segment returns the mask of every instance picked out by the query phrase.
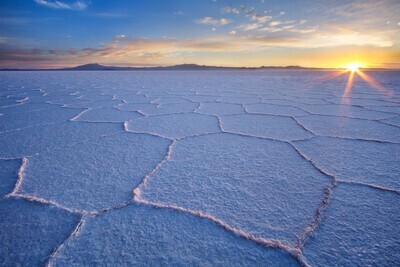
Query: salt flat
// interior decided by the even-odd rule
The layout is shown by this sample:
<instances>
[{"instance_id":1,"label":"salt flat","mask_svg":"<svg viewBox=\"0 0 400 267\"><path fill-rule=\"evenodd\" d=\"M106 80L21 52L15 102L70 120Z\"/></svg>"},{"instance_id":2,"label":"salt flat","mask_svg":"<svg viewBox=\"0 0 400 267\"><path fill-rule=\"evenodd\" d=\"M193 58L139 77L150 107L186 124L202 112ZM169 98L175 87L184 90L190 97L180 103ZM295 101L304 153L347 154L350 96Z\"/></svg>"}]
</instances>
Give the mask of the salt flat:
<instances>
[{"instance_id":1,"label":"salt flat","mask_svg":"<svg viewBox=\"0 0 400 267\"><path fill-rule=\"evenodd\" d=\"M41 266L122 265L219 266L395 266L400 260L400 73L393 71L371 71L366 74L383 84L379 89L356 76L350 94L344 97L348 73L330 80L324 71L158 71L92 71L7 72L0 72L0 223L0 265Z\"/></svg>"}]
</instances>

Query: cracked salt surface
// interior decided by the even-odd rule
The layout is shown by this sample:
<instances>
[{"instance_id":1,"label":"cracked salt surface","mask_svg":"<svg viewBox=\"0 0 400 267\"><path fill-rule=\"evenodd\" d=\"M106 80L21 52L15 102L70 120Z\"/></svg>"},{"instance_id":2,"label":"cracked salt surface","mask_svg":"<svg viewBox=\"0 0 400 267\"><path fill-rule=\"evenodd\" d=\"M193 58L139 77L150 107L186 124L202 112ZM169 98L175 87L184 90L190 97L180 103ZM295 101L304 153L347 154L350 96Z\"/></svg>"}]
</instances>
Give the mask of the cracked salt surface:
<instances>
[{"instance_id":1,"label":"cracked salt surface","mask_svg":"<svg viewBox=\"0 0 400 267\"><path fill-rule=\"evenodd\" d=\"M309 241L309 243L305 245L304 254L311 266L396 266L400 261L400 255L398 252L400 249L399 237L400 233L400 199L399 194L377 190L367 187L360 187L352 185L339 184L335 191L332 200L331 206L326 210L326 217Z\"/></svg>"},{"instance_id":2,"label":"cracked salt surface","mask_svg":"<svg viewBox=\"0 0 400 267\"><path fill-rule=\"evenodd\" d=\"M225 131L240 134L274 139L279 140L296 140L309 138L313 136L312 132L307 130L297 123L295 119L291 117L254 114L245 114L239 115L225 116L221 118L222 127Z\"/></svg>"},{"instance_id":3,"label":"cracked salt surface","mask_svg":"<svg viewBox=\"0 0 400 267\"><path fill-rule=\"evenodd\" d=\"M131 191L152 168L163 158L171 141L153 136L128 133L119 133L114 135L59 149L45 152L29 157L27 166L24 173L24 181L18 193L36 196L51 200L70 208L82 210L97 210L118 204L131 198ZM47 180L43 180L42 174L46 173Z\"/></svg>"},{"instance_id":4,"label":"cracked salt surface","mask_svg":"<svg viewBox=\"0 0 400 267\"><path fill-rule=\"evenodd\" d=\"M239 104L225 103L200 103L199 107L196 110L197 113L203 114L220 116L225 115L244 114L245 110L243 106Z\"/></svg>"},{"instance_id":5,"label":"cracked salt surface","mask_svg":"<svg viewBox=\"0 0 400 267\"><path fill-rule=\"evenodd\" d=\"M2 266L39 266L44 265L55 247L64 242L79 220L79 216L54 207L50 205L44 205L23 199L15 198L12 198L0 201L0 241L1 245L0 254L0 261Z\"/></svg>"},{"instance_id":6,"label":"cracked salt surface","mask_svg":"<svg viewBox=\"0 0 400 267\"><path fill-rule=\"evenodd\" d=\"M390 125L391 125L395 126L400 127L400 116L396 116L398 117L395 117L387 119L381 120L381 122L386 123Z\"/></svg>"},{"instance_id":7,"label":"cracked salt surface","mask_svg":"<svg viewBox=\"0 0 400 267\"><path fill-rule=\"evenodd\" d=\"M68 108L61 109L54 105L52 109L35 110L34 111L27 109L26 112L9 112L4 116L0 117L0 133L14 130L26 128L34 126L41 125L51 124L64 122L68 120L72 117L77 115L84 110L82 109L66 109Z\"/></svg>"},{"instance_id":8,"label":"cracked salt surface","mask_svg":"<svg viewBox=\"0 0 400 267\"><path fill-rule=\"evenodd\" d=\"M169 96L160 97L152 101L152 103L161 104L159 105L172 104L180 104L191 103L193 102L189 100L181 97L182 96L175 96L167 95Z\"/></svg>"},{"instance_id":9,"label":"cracked salt surface","mask_svg":"<svg viewBox=\"0 0 400 267\"><path fill-rule=\"evenodd\" d=\"M120 123L142 117L139 113L119 110L115 108L111 107L102 107L98 108L91 108L84 111L79 114L70 120L76 121L95 122L122 122Z\"/></svg>"},{"instance_id":10,"label":"cracked salt surface","mask_svg":"<svg viewBox=\"0 0 400 267\"><path fill-rule=\"evenodd\" d=\"M121 101L113 100L109 99L111 100L99 100L95 101L93 100L89 101L85 101L79 100L79 102L75 102L76 100L73 102L75 103L66 103L65 105L66 107L75 108L103 108L107 107L111 108L115 106L116 105L124 103Z\"/></svg>"},{"instance_id":11,"label":"cracked salt surface","mask_svg":"<svg viewBox=\"0 0 400 267\"><path fill-rule=\"evenodd\" d=\"M43 110L54 109L54 104L52 104L44 102L29 102L27 103L20 103L4 107L0 107L0 111L1 113L10 114L24 112L30 112L39 110Z\"/></svg>"},{"instance_id":12,"label":"cracked salt surface","mask_svg":"<svg viewBox=\"0 0 400 267\"><path fill-rule=\"evenodd\" d=\"M400 166L399 162L400 156L400 144L393 144L378 142L371 142L360 140L353 140L324 137L317 137L310 140L295 142L294 145L304 154L317 164L316 165L330 173L334 173L337 179L370 184L389 188L400 192Z\"/></svg>"},{"instance_id":13,"label":"cracked salt surface","mask_svg":"<svg viewBox=\"0 0 400 267\"><path fill-rule=\"evenodd\" d=\"M120 110L127 111L137 111L141 113L143 113L142 111L143 109L147 109L152 107L156 107L157 105L157 104L139 103L124 103L114 106L114 107Z\"/></svg>"},{"instance_id":14,"label":"cracked salt surface","mask_svg":"<svg viewBox=\"0 0 400 267\"><path fill-rule=\"evenodd\" d=\"M389 113L380 112L374 111L369 110L359 106L341 105L334 105L303 105L299 106L305 111L310 113L308 114L321 115L328 115L346 117L352 118L369 119L373 120L382 119L393 117L393 114Z\"/></svg>"},{"instance_id":15,"label":"cracked salt surface","mask_svg":"<svg viewBox=\"0 0 400 267\"><path fill-rule=\"evenodd\" d=\"M384 124L378 121L372 120L358 119L334 116L309 115L305 116L297 117L298 122L317 135L345 138L367 140L372 140L386 142L400 143L400 136L399 127Z\"/></svg>"},{"instance_id":16,"label":"cracked salt surface","mask_svg":"<svg viewBox=\"0 0 400 267\"><path fill-rule=\"evenodd\" d=\"M216 117L188 112L190 113L175 114L160 116L152 116L140 118L127 123L126 124L126 130L129 131L139 133L149 133L172 139L185 137L207 133L212 133L219 132L218 121Z\"/></svg>"},{"instance_id":17,"label":"cracked salt surface","mask_svg":"<svg viewBox=\"0 0 400 267\"><path fill-rule=\"evenodd\" d=\"M144 104L148 103L148 104L155 100L155 98L150 98L146 96L142 95L134 94L125 93L127 94L118 94L117 93L116 98L121 100L125 102L125 103L140 104Z\"/></svg>"},{"instance_id":18,"label":"cracked salt surface","mask_svg":"<svg viewBox=\"0 0 400 267\"><path fill-rule=\"evenodd\" d=\"M269 266L279 264L283 266L298 266L295 260L283 252L276 249L267 250L253 242L233 235L211 222L204 219L200 220L194 216L183 213L160 209L145 205L132 204L124 208L111 211L87 223L81 231L80 235L61 250L57 258L52 261L53 266L89 265L93 264L127 266L137 265L144 266L187 266L222 265L227 266L236 265Z\"/></svg>"},{"instance_id":19,"label":"cracked salt surface","mask_svg":"<svg viewBox=\"0 0 400 267\"><path fill-rule=\"evenodd\" d=\"M146 265L347 266L393 266L399 262L399 154L400 74L393 72L371 72L367 73L387 87L380 91L357 79L349 96L344 102L342 98L348 75L327 79L332 73L315 71L295 72L107 72L96 72L0 72L2 89L0 93L0 237L0 262L5 265L31 266L110 265Z\"/></svg>"},{"instance_id":20,"label":"cracked salt surface","mask_svg":"<svg viewBox=\"0 0 400 267\"><path fill-rule=\"evenodd\" d=\"M30 156L41 152L84 142L88 140L95 139L105 135L109 135L114 134L123 130L122 124L102 123L70 122L63 122L50 125L40 125L4 133L0 133L0 158L4 159L15 158L21 158L24 156Z\"/></svg>"},{"instance_id":21,"label":"cracked salt surface","mask_svg":"<svg viewBox=\"0 0 400 267\"><path fill-rule=\"evenodd\" d=\"M160 104L156 105L158 106L152 105L143 106L139 109L141 113L149 116L154 115L164 115L180 113L187 113L194 112L194 111L198 106L199 105L194 103L188 102L190 103L178 103Z\"/></svg>"},{"instance_id":22,"label":"cracked salt surface","mask_svg":"<svg viewBox=\"0 0 400 267\"><path fill-rule=\"evenodd\" d=\"M179 206L215 216L233 227L250 233L257 237L280 240L287 245L298 242L298 236L313 218L315 209L319 206L323 195L323 189L329 184L331 179L321 174L300 157L296 151L288 144L281 142L223 133L189 138L177 142L170 158L153 176L146 187L141 188L142 192L141 197L152 202L163 203ZM286 168L280 168L280 162L290 162Z\"/></svg>"},{"instance_id":23,"label":"cracked salt surface","mask_svg":"<svg viewBox=\"0 0 400 267\"><path fill-rule=\"evenodd\" d=\"M260 104L252 104L244 105L245 109L246 109L247 113L256 114L274 115L289 116L293 116L308 115L309 113L304 110L297 108L298 107L284 106L277 105L262 103L258 103Z\"/></svg>"}]
</instances>

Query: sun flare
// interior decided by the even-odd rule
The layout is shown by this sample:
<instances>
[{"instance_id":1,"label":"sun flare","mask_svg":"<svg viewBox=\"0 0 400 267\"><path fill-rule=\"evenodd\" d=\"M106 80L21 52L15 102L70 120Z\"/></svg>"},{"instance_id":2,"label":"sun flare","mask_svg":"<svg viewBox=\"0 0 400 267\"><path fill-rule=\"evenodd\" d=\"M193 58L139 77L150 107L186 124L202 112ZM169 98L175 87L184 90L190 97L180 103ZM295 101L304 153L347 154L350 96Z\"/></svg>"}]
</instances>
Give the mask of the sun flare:
<instances>
[{"instance_id":1,"label":"sun flare","mask_svg":"<svg viewBox=\"0 0 400 267\"><path fill-rule=\"evenodd\" d=\"M362 66L360 63L354 62L349 64L346 67L349 71L354 72L358 71Z\"/></svg>"},{"instance_id":2,"label":"sun flare","mask_svg":"<svg viewBox=\"0 0 400 267\"><path fill-rule=\"evenodd\" d=\"M342 97L342 103L349 103L349 96L350 96L355 79L355 76L358 76L373 88L386 95L391 97L393 93L385 87L385 86L361 69L364 66L361 64L356 62L352 62L346 66L347 71L343 71L339 72L337 76L339 76L344 73L348 72L349 74L348 80Z\"/></svg>"}]
</instances>

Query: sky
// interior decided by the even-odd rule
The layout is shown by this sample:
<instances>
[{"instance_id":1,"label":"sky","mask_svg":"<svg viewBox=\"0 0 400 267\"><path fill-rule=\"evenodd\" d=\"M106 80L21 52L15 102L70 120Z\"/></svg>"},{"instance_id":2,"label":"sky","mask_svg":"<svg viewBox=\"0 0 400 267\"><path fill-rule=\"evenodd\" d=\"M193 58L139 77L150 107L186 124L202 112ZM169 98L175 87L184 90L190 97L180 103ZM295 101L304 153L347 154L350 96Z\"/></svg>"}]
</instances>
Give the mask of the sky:
<instances>
[{"instance_id":1,"label":"sky","mask_svg":"<svg viewBox=\"0 0 400 267\"><path fill-rule=\"evenodd\" d=\"M306 67L344 67L353 61L367 67L400 68L400 0L365 0L361 1L339 0L293 0L289 1L273 0L119 0L0 0L0 68L52 68L73 66L91 63L120 66L164 66L191 63L205 65L258 67L259 66L277 66L298 65Z\"/></svg>"}]
</instances>

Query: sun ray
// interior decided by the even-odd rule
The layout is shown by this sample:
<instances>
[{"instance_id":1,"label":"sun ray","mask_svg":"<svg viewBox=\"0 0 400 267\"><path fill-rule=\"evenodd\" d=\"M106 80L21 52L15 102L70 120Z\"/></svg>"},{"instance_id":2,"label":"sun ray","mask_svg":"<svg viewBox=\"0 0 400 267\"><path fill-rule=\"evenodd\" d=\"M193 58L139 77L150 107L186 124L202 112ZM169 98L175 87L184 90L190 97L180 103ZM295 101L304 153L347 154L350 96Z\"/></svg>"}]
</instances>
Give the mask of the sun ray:
<instances>
[{"instance_id":1,"label":"sun ray","mask_svg":"<svg viewBox=\"0 0 400 267\"><path fill-rule=\"evenodd\" d=\"M339 70L341 71L336 71L332 72L330 71L326 74L316 78L307 83L306 86L308 88L315 87L325 82L336 78L339 77L347 72L346 70Z\"/></svg>"},{"instance_id":2,"label":"sun ray","mask_svg":"<svg viewBox=\"0 0 400 267\"><path fill-rule=\"evenodd\" d=\"M323 81L330 80L338 77L346 73L346 71L344 70L340 71L336 71L332 73L330 73L321 77L320 79Z\"/></svg>"},{"instance_id":3,"label":"sun ray","mask_svg":"<svg viewBox=\"0 0 400 267\"><path fill-rule=\"evenodd\" d=\"M370 76L366 74L367 73L361 71L357 71L357 74L366 82L373 88L377 90L385 95L392 98L393 94L391 91L384 87L385 86Z\"/></svg>"},{"instance_id":4,"label":"sun ray","mask_svg":"<svg viewBox=\"0 0 400 267\"><path fill-rule=\"evenodd\" d=\"M351 71L349 75L349 77L346 85L345 90L342 96L342 103L344 104L348 104L350 99L349 97L350 95L354 80L355 73L356 73L355 71Z\"/></svg>"}]
</instances>

